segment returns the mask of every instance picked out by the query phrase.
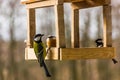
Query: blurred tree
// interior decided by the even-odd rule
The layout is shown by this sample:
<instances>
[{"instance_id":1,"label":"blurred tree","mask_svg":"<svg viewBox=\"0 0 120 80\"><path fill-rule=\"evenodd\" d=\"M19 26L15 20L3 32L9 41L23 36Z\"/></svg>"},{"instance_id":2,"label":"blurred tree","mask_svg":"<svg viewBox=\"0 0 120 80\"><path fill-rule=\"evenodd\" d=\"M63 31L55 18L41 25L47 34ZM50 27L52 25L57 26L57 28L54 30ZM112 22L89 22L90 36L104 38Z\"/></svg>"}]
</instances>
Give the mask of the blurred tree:
<instances>
[{"instance_id":1,"label":"blurred tree","mask_svg":"<svg viewBox=\"0 0 120 80\"><path fill-rule=\"evenodd\" d=\"M9 6L11 10L8 15L9 21L9 25L10 29L9 27L10 31L9 30L10 34L10 38L9 51L9 60L10 58L9 62L10 60L9 64L9 68L10 72L9 70L9 76L11 80L19 80L18 75L18 66L15 59L15 54L16 46L15 35L14 30L15 32L15 23L14 25L15 21L15 16L16 12L14 11L16 11L16 7L19 2L18 0L11 0L13 1L10 0L8 6L9 4Z\"/></svg>"},{"instance_id":2,"label":"blurred tree","mask_svg":"<svg viewBox=\"0 0 120 80\"><path fill-rule=\"evenodd\" d=\"M0 46L1 46L0 51L0 80L4 80L3 71L4 64L2 58L3 60L2 55L2 51L3 53L2 48L2 42L3 44L2 38L0 33ZM0 31L1 33L1 23L0 25Z\"/></svg>"},{"instance_id":3,"label":"blurred tree","mask_svg":"<svg viewBox=\"0 0 120 80\"><path fill-rule=\"evenodd\" d=\"M89 43L90 45L89 40L90 40L88 34L89 34L90 24L90 14L91 13L87 12L86 13L87 18L85 22L85 24L84 28L85 26L83 34L81 35L83 35L81 43L82 48L83 47L89 47L90 46ZM81 79L84 80L86 80L90 78L88 75L90 72L88 71L89 67L89 64L87 64L87 61L83 60L81 62L81 71L82 69L81 73L82 71L81 77L82 75Z\"/></svg>"}]
</instances>

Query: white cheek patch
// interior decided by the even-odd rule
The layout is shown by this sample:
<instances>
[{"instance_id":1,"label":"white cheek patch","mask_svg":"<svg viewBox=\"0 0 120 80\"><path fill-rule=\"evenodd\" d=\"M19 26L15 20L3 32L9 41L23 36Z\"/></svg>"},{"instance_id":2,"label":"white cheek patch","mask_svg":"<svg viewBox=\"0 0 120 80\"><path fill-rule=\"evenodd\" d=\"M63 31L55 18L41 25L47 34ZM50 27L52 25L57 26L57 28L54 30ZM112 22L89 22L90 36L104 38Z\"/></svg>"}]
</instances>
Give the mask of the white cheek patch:
<instances>
[{"instance_id":1,"label":"white cheek patch","mask_svg":"<svg viewBox=\"0 0 120 80\"><path fill-rule=\"evenodd\" d=\"M33 40L38 41L40 40L40 37L37 37Z\"/></svg>"}]
</instances>

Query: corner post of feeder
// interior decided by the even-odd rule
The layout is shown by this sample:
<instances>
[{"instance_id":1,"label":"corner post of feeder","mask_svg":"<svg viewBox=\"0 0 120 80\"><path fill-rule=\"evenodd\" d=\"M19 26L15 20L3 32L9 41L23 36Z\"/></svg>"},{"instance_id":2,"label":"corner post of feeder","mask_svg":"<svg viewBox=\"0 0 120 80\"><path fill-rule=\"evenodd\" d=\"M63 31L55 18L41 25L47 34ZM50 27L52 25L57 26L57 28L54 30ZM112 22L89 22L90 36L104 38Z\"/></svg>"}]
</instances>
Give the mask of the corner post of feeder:
<instances>
[{"instance_id":1,"label":"corner post of feeder","mask_svg":"<svg viewBox=\"0 0 120 80\"><path fill-rule=\"evenodd\" d=\"M103 24L104 24L103 31L103 35L104 47L112 47L112 18L111 20L112 17L111 12L111 8L110 4L106 4L108 5L103 5L103 17L104 21Z\"/></svg>"},{"instance_id":2,"label":"corner post of feeder","mask_svg":"<svg viewBox=\"0 0 120 80\"><path fill-rule=\"evenodd\" d=\"M75 3L73 3L71 4L72 10L71 8L72 12L72 15L71 13L72 19L71 32L71 44L72 48L79 48L79 44L80 46L79 41L79 36L80 38L79 33L79 9L75 9L74 7Z\"/></svg>"},{"instance_id":3,"label":"corner post of feeder","mask_svg":"<svg viewBox=\"0 0 120 80\"><path fill-rule=\"evenodd\" d=\"M32 48L33 46L33 38L35 34L36 30L36 26L35 17L35 8L27 8L27 48Z\"/></svg>"},{"instance_id":4,"label":"corner post of feeder","mask_svg":"<svg viewBox=\"0 0 120 80\"><path fill-rule=\"evenodd\" d=\"M60 52L60 48L65 48L66 47L65 38L65 31L64 18L64 7L63 2L64 4L63 0L58 0L57 4L55 6L54 4L55 16L55 21L56 35L56 46L58 49L58 59L61 60L62 60L62 54Z\"/></svg>"},{"instance_id":5,"label":"corner post of feeder","mask_svg":"<svg viewBox=\"0 0 120 80\"><path fill-rule=\"evenodd\" d=\"M55 15L55 19L56 23L55 21L56 31L56 38L57 44L55 45L59 48L63 48L66 47L65 40L65 32L64 19L64 10L63 3L59 4L59 3L55 5L54 4Z\"/></svg>"}]
</instances>

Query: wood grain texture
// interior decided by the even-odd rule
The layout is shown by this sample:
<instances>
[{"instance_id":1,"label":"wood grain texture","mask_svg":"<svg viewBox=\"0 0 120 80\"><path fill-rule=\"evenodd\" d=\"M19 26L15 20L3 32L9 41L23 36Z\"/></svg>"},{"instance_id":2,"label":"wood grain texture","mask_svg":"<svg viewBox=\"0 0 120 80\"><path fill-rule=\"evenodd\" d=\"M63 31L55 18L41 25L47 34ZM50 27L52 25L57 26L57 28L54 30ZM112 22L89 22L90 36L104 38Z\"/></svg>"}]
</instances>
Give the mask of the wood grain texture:
<instances>
[{"instance_id":1,"label":"wood grain texture","mask_svg":"<svg viewBox=\"0 0 120 80\"><path fill-rule=\"evenodd\" d=\"M65 2L75 2L86 1L90 3L94 3L92 2L97 3L101 3L110 4L111 2L111 0L63 0ZM44 0L21 0L22 5L23 4L36 2L41 1L46 1ZM60 1L62 0L60 0L58 0Z\"/></svg>"},{"instance_id":2,"label":"wood grain texture","mask_svg":"<svg viewBox=\"0 0 120 80\"><path fill-rule=\"evenodd\" d=\"M25 60L36 60L37 59L35 54L33 48L25 48Z\"/></svg>"},{"instance_id":3,"label":"wood grain texture","mask_svg":"<svg viewBox=\"0 0 120 80\"><path fill-rule=\"evenodd\" d=\"M106 5L110 4L111 2L110 3L111 0L108 1L104 0L85 0L87 1L83 0L85 1L77 2L72 3L72 5L73 7L71 8L76 9L81 9L94 7Z\"/></svg>"},{"instance_id":4,"label":"wood grain texture","mask_svg":"<svg viewBox=\"0 0 120 80\"><path fill-rule=\"evenodd\" d=\"M72 48L79 48L79 44L80 46L79 41L79 37L80 39L79 32L79 10L77 9L72 9L72 14L71 12L72 19L71 32L71 42Z\"/></svg>"},{"instance_id":5,"label":"wood grain texture","mask_svg":"<svg viewBox=\"0 0 120 80\"><path fill-rule=\"evenodd\" d=\"M115 48L62 48L61 47L60 52L62 55L62 60L72 60L87 59L110 59L115 57Z\"/></svg>"},{"instance_id":6,"label":"wood grain texture","mask_svg":"<svg viewBox=\"0 0 120 80\"><path fill-rule=\"evenodd\" d=\"M46 1L46 0L21 0L21 2L22 4L29 4L29 3L34 3L34 2L42 2L42 1ZM84 0L63 0L63 2L80 2L80 1L84 1ZM62 0L58 0L58 1L62 1ZM49 1L49 0L48 1ZM56 0L57 1L57 0Z\"/></svg>"},{"instance_id":7,"label":"wood grain texture","mask_svg":"<svg viewBox=\"0 0 120 80\"><path fill-rule=\"evenodd\" d=\"M111 0L105 0L106 5L107 4L111 4Z\"/></svg>"},{"instance_id":8,"label":"wood grain texture","mask_svg":"<svg viewBox=\"0 0 120 80\"><path fill-rule=\"evenodd\" d=\"M21 0L21 4L24 4L31 3L39 1L44 1L42 0Z\"/></svg>"},{"instance_id":9,"label":"wood grain texture","mask_svg":"<svg viewBox=\"0 0 120 80\"><path fill-rule=\"evenodd\" d=\"M93 5L97 5L95 4L100 5L106 5L111 3L111 0L86 0L87 3Z\"/></svg>"},{"instance_id":10,"label":"wood grain texture","mask_svg":"<svg viewBox=\"0 0 120 80\"><path fill-rule=\"evenodd\" d=\"M33 38L35 34L36 30L36 26L35 15L35 9L27 9L27 22L28 20L27 25L27 47L33 47Z\"/></svg>"},{"instance_id":11,"label":"wood grain texture","mask_svg":"<svg viewBox=\"0 0 120 80\"><path fill-rule=\"evenodd\" d=\"M56 47L61 48L62 48L66 47L65 40L65 31L64 18L64 10L63 5L56 5L54 6L55 14L55 19L56 33Z\"/></svg>"},{"instance_id":12,"label":"wood grain texture","mask_svg":"<svg viewBox=\"0 0 120 80\"><path fill-rule=\"evenodd\" d=\"M59 48L61 49L57 48L51 48L51 49L47 55L45 59L48 60L73 60L88 59L111 59L115 57L115 52L116 54L115 48L111 47L112 48L107 48L103 47L105 48ZM26 48L25 51L25 59L28 60L35 60L37 59L34 52L33 48Z\"/></svg>"},{"instance_id":13,"label":"wood grain texture","mask_svg":"<svg viewBox=\"0 0 120 80\"><path fill-rule=\"evenodd\" d=\"M60 60L59 48L51 48L51 49L48 53L45 59L46 60ZM32 48L25 48L25 60L37 60L36 56L34 52L34 49ZM47 49L46 48L46 50L47 50Z\"/></svg>"},{"instance_id":14,"label":"wood grain texture","mask_svg":"<svg viewBox=\"0 0 120 80\"><path fill-rule=\"evenodd\" d=\"M64 2L80 2L85 0L64 0Z\"/></svg>"},{"instance_id":15,"label":"wood grain texture","mask_svg":"<svg viewBox=\"0 0 120 80\"><path fill-rule=\"evenodd\" d=\"M112 21L111 16L112 18L111 11L111 6L109 5L104 5L103 8L103 17L104 21L103 25L104 23L103 30L103 35L104 47L112 47Z\"/></svg>"},{"instance_id":16,"label":"wood grain texture","mask_svg":"<svg viewBox=\"0 0 120 80\"><path fill-rule=\"evenodd\" d=\"M63 1L61 0L45 0L41 1L38 1L34 3L26 4L26 7L29 8L35 8L48 7L60 4L63 4Z\"/></svg>"},{"instance_id":17,"label":"wood grain texture","mask_svg":"<svg viewBox=\"0 0 120 80\"><path fill-rule=\"evenodd\" d=\"M45 59L48 60L60 60L60 49L58 48L53 47L49 50L51 51L48 51L48 53ZM46 49L47 51L47 48Z\"/></svg>"}]
</instances>

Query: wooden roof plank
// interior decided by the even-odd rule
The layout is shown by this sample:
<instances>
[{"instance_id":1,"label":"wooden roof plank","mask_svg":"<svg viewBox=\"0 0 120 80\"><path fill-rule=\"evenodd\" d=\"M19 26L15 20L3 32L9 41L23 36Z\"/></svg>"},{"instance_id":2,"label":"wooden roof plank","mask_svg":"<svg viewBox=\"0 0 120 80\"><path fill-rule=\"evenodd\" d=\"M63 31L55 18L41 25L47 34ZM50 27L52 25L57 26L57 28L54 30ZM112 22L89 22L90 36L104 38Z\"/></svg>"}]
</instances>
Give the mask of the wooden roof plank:
<instances>
[{"instance_id":1,"label":"wooden roof plank","mask_svg":"<svg viewBox=\"0 0 120 80\"><path fill-rule=\"evenodd\" d=\"M23 4L33 3L33 2L47 1L47 0L21 0L21 2ZM64 0L64 2L80 2L80 1L84 1L84 0ZM48 1L50 1L48 0Z\"/></svg>"}]
</instances>

